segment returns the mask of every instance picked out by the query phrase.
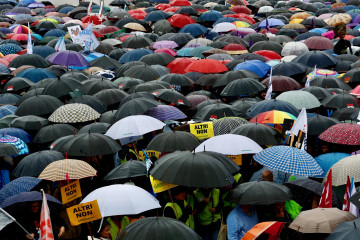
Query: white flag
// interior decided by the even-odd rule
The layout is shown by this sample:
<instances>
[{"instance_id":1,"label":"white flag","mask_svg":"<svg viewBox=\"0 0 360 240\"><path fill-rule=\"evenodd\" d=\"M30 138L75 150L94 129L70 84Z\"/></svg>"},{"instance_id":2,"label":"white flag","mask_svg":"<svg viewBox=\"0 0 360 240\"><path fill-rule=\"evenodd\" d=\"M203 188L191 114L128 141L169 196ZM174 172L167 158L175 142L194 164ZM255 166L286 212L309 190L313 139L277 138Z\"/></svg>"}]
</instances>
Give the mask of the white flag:
<instances>
[{"instance_id":1,"label":"white flag","mask_svg":"<svg viewBox=\"0 0 360 240\"><path fill-rule=\"evenodd\" d=\"M308 87L310 87L310 82L315 76L316 78L316 73L317 69L316 68L316 64L312 73L312 76L310 76L310 73L307 77L307 79L305 85L306 89Z\"/></svg>"},{"instance_id":2,"label":"white flag","mask_svg":"<svg viewBox=\"0 0 360 240\"><path fill-rule=\"evenodd\" d=\"M4 210L1 207L0 210L0 231L9 224L15 221L16 220Z\"/></svg>"},{"instance_id":3,"label":"white flag","mask_svg":"<svg viewBox=\"0 0 360 240\"><path fill-rule=\"evenodd\" d=\"M269 100L271 99L272 89L272 69L271 67L270 74L268 88L267 92L266 93L265 100Z\"/></svg>"},{"instance_id":4,"label":"white flag","mask_svg":"<svg viewBox=\"0 0 360 240\"><path fill-rule=\"evenodd\" d=\"M359 211L359 210L354 204L350 202L350 207L349 212L353 214L354 216L358 218L360 216ZM352 178L351 183L351 192L350 197L354 195L356 192L356 191L354 183L354 178Z\"/></svg>"},{"instance_id":5,"label":"white flag","mask_svg":"<svg viewBox=\"0 0 360 240\"><path fill-rule=\"evenodd\" d=\"M91 13L93 2L94 1L90 0L90 4L89 4L87 12L88 12L88 15L92 14Z\"/></svg>"},{"instance_id":6,"label":"white flag","mask_svg":"<svg viewBox=\"0 0 360 240\"><path fill-rule=\"evenodd\" d=\"M31 40L31 33L30 33L31 31L29 26L29 22L28 24L28 34L27 49L27 54L33 54L33 48Z\"/></svg>"},{"instance_id":7,"label":"white flag","mask_svg":"<svg viewBox=\"0 0 360 240\"><path fill-rule=\"evenodd\" d=\"M54 240L54 236L53 234L50 216L50 211L47 202L46 196L44 192L42 192L43 198L41 211L40 216L40 240Z\"/></svg>"},{"instance_id":8,"label":"white flag","mask_svg":"<svg viewBox=\"0 0 360 240\"><path fill-rule=\"evenodd\" d=\"M308 128L307 121L307 113L305 108L303 108L293 126L291 129L288 133L288 135L295 134L293 135L298 136L299 131L301 131L305 134L303 142L301 146L301 149L306 150L307 138L307 132Z\"/></svg>"},{"instance_id":9,"label":"white flag","mask_svg":"<svg viewBox=\"0 0 360 240\"><path fill-rule=\"evenodd\" d=\"M58 51L65 51L66 49L65 43L64 36L62 36L55 46L55 50Z\"/></svg>"}]
</instances>

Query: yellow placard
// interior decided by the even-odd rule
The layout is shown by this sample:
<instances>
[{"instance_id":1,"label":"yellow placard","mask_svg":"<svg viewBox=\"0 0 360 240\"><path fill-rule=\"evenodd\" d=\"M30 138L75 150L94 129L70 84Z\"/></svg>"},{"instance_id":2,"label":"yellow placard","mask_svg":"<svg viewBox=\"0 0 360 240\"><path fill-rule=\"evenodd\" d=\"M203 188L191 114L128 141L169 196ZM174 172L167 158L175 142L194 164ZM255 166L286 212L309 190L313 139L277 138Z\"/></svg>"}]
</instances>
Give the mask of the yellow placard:
<instances>
[{"instance_id":1,"label":"yellow placard","mask_svg":"<svg viewBox=\"0 0 360 240\"><path fill-rule=\"evenodd\" d=\"M80 224L89 222L100 219L102 218L98 204L97 200L95 200L90 202L77 205L74 206L66 209L71 225L74 226L80 225Z\"/></svg>"},{"instance_id":2,"label":"yellow placard","mask_svg":"<svg viewBox=\"0 0 360 240\"><path fill-rule=\"evenodd\" d=\"M148 157L150 158L154 156L158 159L159 159L160 153L161 152L155 151L147 150L145 151ZM139 153L143 160L144 159L145 159L144 153L141 151Z\"/></svg>"},{"instance_id":3,"label":"yellow placard","mask_svg":"<svg viewBox=\"0 0 360 240\"><path fill-rule=\"evenodd\" d=\"M228 157L232 160L238 165L242 165L242 155L227 155L227 157Z\"/></svg>"},{"instance_id":4,"label":"yellow placard","mask_svg":"<svg viewBox=\"0 0 360 240\"><path fill-rule=\"evenodd\" d=\"M80 184L79 180L77 180L67 185L60 188L61 189L62 203L65 204L74 200L82 196L81 187L80 189Z\"/></svg>"},{"instance_id":5,"label":"yellow placard","mask_svg":"<svg viewBox=\"0 0 360 240\"><path fill-rule=\"evenodd\" d=\"M171 184L160 180L154 179L150 174L150 179L154 194L155 193L157 193L165 191L174 187L178 186L179 185Z\"/></svg>"},{"instance_id":6,"label":"yellow placard","mask_svg":"<svg viewBox=\"0 0 360 240\"><path fill-rule=\"evenodd\" d=\"M213 125L213 123L211 122L206 122L204 123L190 124L190 132L194 135L199 139L203 139L210 138L214 136Z\"/></svg>"}]
</instances>

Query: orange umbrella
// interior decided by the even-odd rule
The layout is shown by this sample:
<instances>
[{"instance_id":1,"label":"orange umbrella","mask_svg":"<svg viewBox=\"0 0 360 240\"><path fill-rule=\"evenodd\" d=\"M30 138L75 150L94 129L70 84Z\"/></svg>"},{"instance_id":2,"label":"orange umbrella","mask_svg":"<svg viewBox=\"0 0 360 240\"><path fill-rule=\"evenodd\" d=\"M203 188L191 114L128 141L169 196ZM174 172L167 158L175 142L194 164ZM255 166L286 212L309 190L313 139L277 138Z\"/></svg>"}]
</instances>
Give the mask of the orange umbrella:
<instances>
[{"instance_id":1,"label":"orange umbrella","mask_svg":"<svg viewBox=\"0 0 360 240\"><path fill-rule=\"evenodd\" d=\"M266 233L268 236L267 240L277 240L280 236L282 229L285 224L285 222L279 222L274 221L270 222L262 222L257 224L251 229L247 232L241 240L254 240L258 238L261 234Z\"/></svg>"}]
</instances>

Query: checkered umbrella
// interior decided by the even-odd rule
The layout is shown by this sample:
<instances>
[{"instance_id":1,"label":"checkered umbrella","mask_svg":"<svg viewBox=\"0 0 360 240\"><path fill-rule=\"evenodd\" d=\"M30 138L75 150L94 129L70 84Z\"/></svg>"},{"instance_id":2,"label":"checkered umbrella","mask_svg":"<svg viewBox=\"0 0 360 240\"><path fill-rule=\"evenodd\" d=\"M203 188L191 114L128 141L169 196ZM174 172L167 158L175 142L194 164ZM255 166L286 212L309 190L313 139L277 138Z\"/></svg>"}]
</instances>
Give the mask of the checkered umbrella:
<instances>
[{"instance_id":1,"label":"checkered umbrella","mask_svg":"<svg viewBox=\"0 0 360 240\"><path fill-rule=\"evenodd\" d=\"M293 147L287 146L273 146L262 151L254 156L254 160L272 169L294 174L300 175L311 176L322 175L323 171L319 165L311 155L304 151Z\"/></svg>"},{"instance_id":2,"label":"checkered umbrella","mask_svg":"<svg viewBox=\"0 0 360 240\"><path fill-rule=\"evenodd\" d=\"M249 122L245 119L238 117L223 117L225 118L218 119L213 121L213 125L214 133L215 136L219 135L228 134L237 127L247 123Z\"/></svg>"},{"instance_id":3,"label":"checkered umbrella","mask_svg":"<svg viewBox=\"0 0 360 240\"><path fill-rule=\"evenodd\" d=\"M73 103L75 104L67 104L58 108L58 109L54 111L48 119L49 121L59 123L73 123L84 122L94 120L100 118L101 115L92 108L90 106L83 104Z\"/></svg>"},{"instance_id":4,"label":"checkered umbrella","mask_svg":"<svg viewBox=\"0 0 360 240\"><path fill-rule=\"evenodd\" d=\"M41 179L53 181L57 181L66 180L66 174L68 174L68 178L71 180L72 179L78 179L95 176L97 171L90 165L84 161L80 160L70 159L66 159L62 160L59 160L52 163L47 166L41 173L38 178Z\"/></svg>"},{"instance_id":5,"label":"checkered umbrella","mask_svg":"<svg viewBox=\"0 0 360 240\"><path fill-rule=\"evenodd\" d=\"M22 192L27 192L31 190L38 184L41 182L41 179L36 178L32 177L20 177L16 179L5 185L0 191L0 205L1 205L3 201L9 197L18 194Z\"/></svg>"}]
</instances>

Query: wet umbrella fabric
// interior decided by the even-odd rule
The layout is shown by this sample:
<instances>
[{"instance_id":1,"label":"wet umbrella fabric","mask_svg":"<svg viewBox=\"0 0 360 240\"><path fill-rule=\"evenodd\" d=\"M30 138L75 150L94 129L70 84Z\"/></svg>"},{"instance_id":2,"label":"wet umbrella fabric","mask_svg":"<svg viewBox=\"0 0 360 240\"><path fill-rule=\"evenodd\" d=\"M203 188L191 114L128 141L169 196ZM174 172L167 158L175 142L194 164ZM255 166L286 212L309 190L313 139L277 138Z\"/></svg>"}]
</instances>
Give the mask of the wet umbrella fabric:
<instances>
[{"instance_id":1,"label":"wet umbrella fabric","mask_svg":"<svg viewBox=\"0 0 360 240\"><path fill-rule=\"evenodd\" d=\"M116 167L107 174L104 178L104 180L110 181L111 180L125 179L130 178L142 176L146 176L147 172L146 165L144 162L135 160L130 160Z\"/></svg>"},{"instance_id":2,"label":"wet umbrella fabric","mask_svg":"<svg viewBox=\"0 0 360 240\"><path fill-rule=\"evenodd\" d=\"M15 155L19 154L19 150L13 145L4 143L0 143L0 157L6 156Z\"/></svg>"},{"instance_id":3,"label":"wet umbrella fabric","mask_svg":"<svg viewBox=\"0 0 360 240\"><path fill-rule=\"evenodd\" d=\"M61 137L69 135L73 135L77 132L76 128L68 124L52 124L54 125L50 125L46 126L39 130L39 131L35 136L33 140L34 143L48 143L52 142Z\"/></svg>"},{"instance_id":4,"label":"wet umbrella fabric","mask_svg":"<svg viewBox=\"0 0 360 240\"><path fill-rule=\"evenodd\" d=\"M149 150L155 150L161 152L168 152L181 151L192 150L196 148L199 144L198 140L193 134L185 132L177 131L172 132L162 133L161 133L154 137L148 145L147 148Z\"/></svg>"},{"instance_id":5,"label":"wet umbrella fabric","mask_svg":"<svg viewBox=\"0 0 360 240\"><path fill-rule=\"evenodd\" d=\"M21 177L12 181L4 186L0 191L0 205L8 198L12 196L16 195L22 192L27 192L31 190L38 184L41 182L41 179L36 178L32 177Z\"/></svg>"}]
</instances>

